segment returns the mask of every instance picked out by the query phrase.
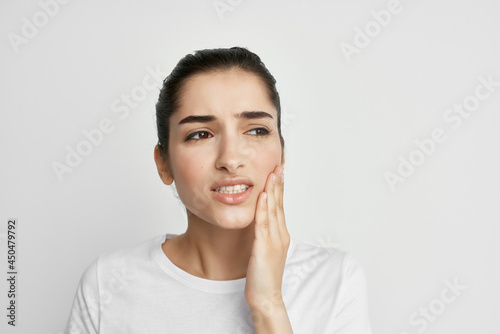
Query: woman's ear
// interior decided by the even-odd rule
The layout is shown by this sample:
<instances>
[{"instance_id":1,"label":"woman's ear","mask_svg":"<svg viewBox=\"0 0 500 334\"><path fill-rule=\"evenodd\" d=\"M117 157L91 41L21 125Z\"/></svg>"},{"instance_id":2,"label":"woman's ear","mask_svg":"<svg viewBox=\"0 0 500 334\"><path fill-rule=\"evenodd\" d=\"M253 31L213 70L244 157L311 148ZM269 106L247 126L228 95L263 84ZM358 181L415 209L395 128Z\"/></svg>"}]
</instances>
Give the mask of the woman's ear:
<instances>
[{"instance_id":1,"label":"woman's ear","mask_svg":"<svg viewBox=\"0 0 500 334\"><path fill-rule=\"evenodd\" d=\"M154 151L154 159L157 167L158 173L160 177L164 184L169 185L173 183L174 179L173 175L167 166L167 162L163 156L160 152L160 149L158 145L156 145Z\"/></svg>"}]
</instances>

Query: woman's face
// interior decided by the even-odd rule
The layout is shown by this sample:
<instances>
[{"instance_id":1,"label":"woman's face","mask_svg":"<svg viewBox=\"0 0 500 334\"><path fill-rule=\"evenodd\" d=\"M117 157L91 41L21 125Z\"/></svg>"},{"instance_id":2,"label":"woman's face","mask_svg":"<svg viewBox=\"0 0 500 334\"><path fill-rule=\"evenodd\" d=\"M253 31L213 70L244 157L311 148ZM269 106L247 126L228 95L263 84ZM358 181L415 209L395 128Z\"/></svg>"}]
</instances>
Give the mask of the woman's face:
<instances>
[{"instance_id":1,"label":"woman's face","mask_svg":"<svg viewBox=\"0 0 500 334\"><path fill-rule=\"evenodd\" d=\"M179 197L187 208L190 219L199 219L224 229L238 229L246 227L254 220L258 195L263 191L267 177L277 166L282 164L282 150L277 125L277 111L269 99L264 83L254 74L238 69L198 74L188 79L183 87L179 108L170 119L169 165L171 175L174 179ZM215 191L223 181L234 181L233 183L250 185L249 189L240 194L226 194ZM239 180L231 180L235 178L244 178Z\"/></svg>"}]
</instances>

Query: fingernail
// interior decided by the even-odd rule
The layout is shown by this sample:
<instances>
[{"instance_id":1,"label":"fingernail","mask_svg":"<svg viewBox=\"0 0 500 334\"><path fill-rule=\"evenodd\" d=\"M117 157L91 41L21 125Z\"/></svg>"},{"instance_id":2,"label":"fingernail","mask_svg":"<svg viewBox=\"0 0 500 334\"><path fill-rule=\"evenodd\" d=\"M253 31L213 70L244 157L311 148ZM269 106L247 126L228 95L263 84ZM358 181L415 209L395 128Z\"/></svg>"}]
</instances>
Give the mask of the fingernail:
<instances>
[{"instance_id":1,"label":"fingernail","mask_svg":"<svg viewBox=\"0 0 500 334\"><path fill-rule=\"evenodd\" d=\"M267 200L267 193L264 193L262 197L263 202L266 202Z\"/></svg>"},{"instance_id":2,"label":"fingernail","mask_svg":"<svg viewBox=\"0 0 500 334\"><path fill-rule=\"evenodd\" d=\"M274 184L276 183L276 175L273 175L272 178L273 185Z\"/></svg>"},{"instance_id":3,"label":"fingernail","mask_svg":"<svg viewBox=\"0 0 500 334\"><path fill-rule=\"evenodd\" d=\"M282 177L281 176L283 175L284 169L283 167L279 169L278 176Z\"/></svg>"}]
</instances>

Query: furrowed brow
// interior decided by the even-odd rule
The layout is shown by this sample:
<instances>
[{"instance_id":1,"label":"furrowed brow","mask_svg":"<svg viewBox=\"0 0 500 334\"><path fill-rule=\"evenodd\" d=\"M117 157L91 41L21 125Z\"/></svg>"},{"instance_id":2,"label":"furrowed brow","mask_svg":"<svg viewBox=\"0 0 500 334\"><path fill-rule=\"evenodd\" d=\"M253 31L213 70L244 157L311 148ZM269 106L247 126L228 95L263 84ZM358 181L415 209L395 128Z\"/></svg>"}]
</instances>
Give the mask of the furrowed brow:
<instances>
[{"instance_id":1,"label":"furrowed brow","mask_svg":"<svg viewBox=\"0 0 500 334\"><path fill-rule=\"evenodd\" d=\"M178 125L189 123L206 123L214 121L217 119L214 115L192 115L186 117L179 122ZM239 119L250 119L269 118L273 119L272 115L266 112L262 111L246 111L239 113L235 114L235 117Z\"/></svg>"},{"instance_id":2,"label":"furrowed brow","mask_svg":"<svg viewBox=\"0 0 500 334\"><path fill-rule=\"evenodd\" d=\"M270 114L266 112L260 111L245 111L241 113L235 115L237 119L238 118L252 119L265 118L269 118L273 119L273 116Z\"/></svg>"},{"instance_id":3,"label":"furrowed brow","mask_svg":"<svg viewBox=\"0 0 500 334\"><path fill-rule=\"evenodd\" d=\"M191 115L181 120L178 124L180 125L186 123L206 123L211 122L216 120L216 117L212 115L205 115L201 116L197 115Z\"/></svg>"}]
</instances>

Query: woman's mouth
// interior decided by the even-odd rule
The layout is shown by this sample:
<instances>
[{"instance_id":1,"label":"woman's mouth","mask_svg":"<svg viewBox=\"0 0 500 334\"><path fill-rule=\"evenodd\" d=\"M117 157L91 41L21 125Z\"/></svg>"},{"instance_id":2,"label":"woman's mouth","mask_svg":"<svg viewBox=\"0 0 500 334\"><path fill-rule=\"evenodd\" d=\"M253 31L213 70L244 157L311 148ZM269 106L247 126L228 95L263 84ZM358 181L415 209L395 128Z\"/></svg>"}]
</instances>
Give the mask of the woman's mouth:
<instances>
[{"instance_id":1,"label":"woman's mouth","mask_svg":"<svg viewBox=\"0 0 500 334\"><path fill-rule=\"evenodd\" d=\"M220 187L214 190L217 192L224 193L240 193L245 191L251 186L244 184L240 184L242 185L226 186Z\"/></svg>"},{"instance_id":2,"label":"woman's mouth","mask_svg":"<svg viewBox=\"0 0 500 334\"><path fill-rule=\"evenodd\" d=\"M211 192L215 199L225 204L233 205L240 204L246 201L249 197L252 191L253 186L245 184L240 184L232 186L225 186L219 187L211 191Z\"/></svg>"}]
</instances>

